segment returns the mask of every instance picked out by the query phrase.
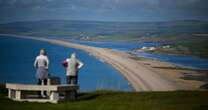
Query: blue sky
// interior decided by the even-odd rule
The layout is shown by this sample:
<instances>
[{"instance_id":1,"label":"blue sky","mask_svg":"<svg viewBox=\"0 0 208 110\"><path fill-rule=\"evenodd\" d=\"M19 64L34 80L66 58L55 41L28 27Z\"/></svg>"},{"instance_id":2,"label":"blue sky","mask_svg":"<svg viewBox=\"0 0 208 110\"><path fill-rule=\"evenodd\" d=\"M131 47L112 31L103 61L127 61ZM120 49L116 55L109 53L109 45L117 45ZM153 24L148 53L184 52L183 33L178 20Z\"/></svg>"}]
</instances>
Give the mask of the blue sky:
<instances>
[{"instance_id":1,"label":"blue sky","mask_svg":"<svg viewBox=\"0 0 208 110\"><path fill-rule=\"evenodd\" d=\"M88 20L109 21L159 21L176 20L191 19L208 20L208 12L207 14L208 6L208 0L0 0L0 22L24 21L25 20L38 20L53 19L76 20Z\"/></svg>"}]
</instances>

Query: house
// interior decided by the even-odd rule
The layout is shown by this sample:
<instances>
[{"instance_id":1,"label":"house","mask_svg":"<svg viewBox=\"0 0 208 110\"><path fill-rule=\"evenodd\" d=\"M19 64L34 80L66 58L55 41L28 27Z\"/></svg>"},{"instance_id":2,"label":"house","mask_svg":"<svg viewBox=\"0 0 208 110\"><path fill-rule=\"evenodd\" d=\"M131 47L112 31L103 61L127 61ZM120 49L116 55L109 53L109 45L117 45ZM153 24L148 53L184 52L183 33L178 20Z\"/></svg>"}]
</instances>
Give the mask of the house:
<instances>
[{"instance_id":1,"label":"house","mask_svg":"<svg viewBox=\"0 0 208 110\"><path fill-rule=\"evenodd\" d=\"M156 50L156 47L149 47L148 51L149 50L152 51Z\"/></svg>"}]
</instances>

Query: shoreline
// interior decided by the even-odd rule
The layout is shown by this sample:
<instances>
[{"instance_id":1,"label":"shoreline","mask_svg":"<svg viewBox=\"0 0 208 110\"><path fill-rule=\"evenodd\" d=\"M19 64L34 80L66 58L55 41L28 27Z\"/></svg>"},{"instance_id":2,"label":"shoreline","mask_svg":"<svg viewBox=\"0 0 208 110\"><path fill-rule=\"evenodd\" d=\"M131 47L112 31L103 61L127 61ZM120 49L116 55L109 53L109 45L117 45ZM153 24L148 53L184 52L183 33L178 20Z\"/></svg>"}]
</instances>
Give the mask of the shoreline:
<instances>
[{"instance_id":1,"label":"shoreline","mask_svg":"<svg viewBox=\"0 0 208 110\"><path fill-rule=\"evenodd\" d=\"M171 62L167 61L163 61L159 59L155 58L153 58L142 56L136 56L135 53L131 53L133 56L147 59L161 61L159 62L164 62L174 65L178 68L187 69L187 70L200 71L208 71L207 67L206 69L202 68L198 67L200 68L192 66L186 66L182 64ZM161 54L157 54L156 52L156 55L177 55L178 57L178 54L163 54L165 53ZM145 52L145 53L152 54L154 53ZM200 58L195 56L191 56L191 57L195 57L200 59ZM187 56L185 55L179 55L182 56ZM204 60L208 60L208 59L201 59Z\"/></svg>"},{"instance_id":2,"label":"shoreline","mask_svg":"<svg viewBox=\"0 0 208 110\"><path fill-rule=\"evenodd\" d=\"M122 74L122 76L124 76L135 90L136 91L165 91L184 90L189 90L193 88L181 86L180 84L176 84L175 81L170 78L167 77L163 74L161 74L141 63L131 58L132 56L129 54L123 52L115 51L111 49L102 48L89 46L74 43L67 41L54 39L50 39L38 37L24 36L18 35L4 34L0 34L1 36L5 36L12 37L28 39L42 41L50 43L67 47L79 49L89 53L98 58L109 64Z\"/></svg>"}]
</instances>

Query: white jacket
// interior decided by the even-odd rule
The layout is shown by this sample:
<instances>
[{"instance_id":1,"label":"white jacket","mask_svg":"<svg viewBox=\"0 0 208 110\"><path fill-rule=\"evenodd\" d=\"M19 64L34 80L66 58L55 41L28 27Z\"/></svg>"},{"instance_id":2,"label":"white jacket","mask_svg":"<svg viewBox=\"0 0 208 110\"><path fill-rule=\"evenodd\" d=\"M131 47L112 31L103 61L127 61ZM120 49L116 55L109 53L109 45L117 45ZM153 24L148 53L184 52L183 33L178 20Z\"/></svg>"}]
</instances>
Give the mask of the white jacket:
<instances>
[{"instance_id":1,"label":"white jacket","mask_svg":"<svg viewBox=\"0 0 208 110\"><path fill-rule=\"evenodd\" d=\"M45 67L45 69L48 69L49 64L49 60L47 56L42 55L38 55L40 56L37 56L35 62L34 63L34 67L39 66L36 68L41 67Z\"/></svg>"},{"instance_id":2,"label":"white jacket","mask_svg":"<svg viewBox=\"0 0 208 110\"><path fill-rule=\"evenodd\" d=\"M76 76L79 68L80 70L82 68L84 64L80 61L77 59L76 58L74 63L71 59L72 58L67 58L66 61L68 65L66 69L67 69L66 75L69 76Z\"/></svg>"}]
</instances>

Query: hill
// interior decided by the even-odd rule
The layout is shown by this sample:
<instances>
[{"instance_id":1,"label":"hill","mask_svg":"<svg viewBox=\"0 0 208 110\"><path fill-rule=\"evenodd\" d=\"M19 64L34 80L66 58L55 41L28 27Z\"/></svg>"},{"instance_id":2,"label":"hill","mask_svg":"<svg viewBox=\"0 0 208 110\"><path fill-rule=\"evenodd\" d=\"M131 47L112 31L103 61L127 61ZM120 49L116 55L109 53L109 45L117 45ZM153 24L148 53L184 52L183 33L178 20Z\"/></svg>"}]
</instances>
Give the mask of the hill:
<instances>
[{"instance_id":1,"label":"hill","mask_svg":"<svg viewBox=\"0 0 208 110\"><path fill-rule=\"evenodd\" d=\"M33 21L17 22L2 24L0 24L0 33L11 34L31 35L34 36L58 36L62 37L65 36L79 39L84 37L89 38L94 38L91 40L136 40L137 38L144 37L152 37L165 36L182 34L203 33L207 33L208 31L208 21L190 20L167 21L165 22L112 22L90 21L80 21L60 20L44 20L40 21Z\"/></svg>"},{"instance_id":2,"label":"hill","mask_svg":"<svg viewBox=\"0 0 208 110\"><path fill-rule=\"evenodd\" d=\"M33 110L41 110L39 109L48 110L67 110L65 109L74 110L176 110L174 109L181 110L207 110L208 106L207 100L208 96L207 92L197 91L187 91L165 92L142 92L138 93L134 92L130 93L124 92L120 92L100 91L95 91L97 92L87 93L83 93L79 94L79 97L77 101L70 102L66 102L59 104L54 104L46 103L42 104L38 103L20 102L15 102L5 98L5 93L0 92L0 105L2 110L24 110L28 109Z\"/></svg>"}]
</instances>

